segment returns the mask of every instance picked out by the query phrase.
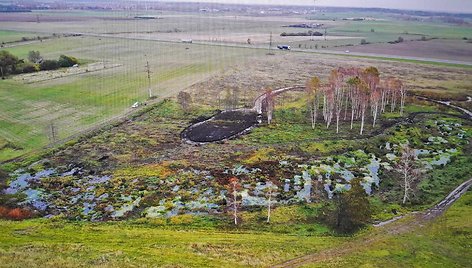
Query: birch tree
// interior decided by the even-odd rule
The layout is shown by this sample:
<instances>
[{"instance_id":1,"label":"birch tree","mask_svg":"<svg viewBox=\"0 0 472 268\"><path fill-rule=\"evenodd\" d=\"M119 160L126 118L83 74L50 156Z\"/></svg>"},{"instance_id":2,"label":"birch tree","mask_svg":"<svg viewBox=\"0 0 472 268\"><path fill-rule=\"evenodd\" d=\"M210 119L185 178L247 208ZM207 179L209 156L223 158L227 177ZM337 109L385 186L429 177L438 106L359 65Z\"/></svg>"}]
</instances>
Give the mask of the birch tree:
<instances>
[{"instance_id":1,"label":"birch tree","mask_svg":"<svg viewBox=\"0 0 472 268\"><path fill-rule=\"evenodd\" d=\"M336 133L339 133L339 121L343 106L344 91L343 82L343 78L342 73L343 69L340 70L342 71L334 70L332 71L329 80L329 84L332 96L332 103L330 109L334 110L334 111L336 118Z\"/></svg>"},{"instance_id":2,"label":"birch tree","mask_svg":"<svg viewBox=\"0 0 472 268\"><path fill-rule=\"evenodd\" d=\"M361 82L361 80L357 77L352 77L354 78L350 78L347 82L349 88L350 88L351 108L351 121L350 128L353 129L353 124L355 116L356 113L359 108L360 100L359 89Z\"/></svg>"},{"instance_id":3,"label":"birch tree","mask_svg":"<svg viewBox=\"0 0 472 268\"><path fill-rule=\"evenodd\" d=\"M369 88L367 84L363 81L361 79L361 81L359 85L359 91L358 91L360 107L361 121L360 135L362 135L363 134L365 118L365 113L367 109L369 102Z\"/></svg>"},{"instance_id":4,"label":"birch tree","mask_svg":"<svg viewBox=\"0 0 472 268\"><path fill-rule=\"evenodd\" d=\"M377 68L373 67L368 67L363 71L362 76L369 89L370 97L370 105L372 113L373 119L373 126L375 126L378 113L379 113L379 109L381 97L381 92L379 92L378 85L380 81L380 74Z\"/></svg>"},{"instance_id":5,"label":"birch tree","mask_svg":"<svg viewBox=\"0 0 472 268\"><path fill-rule=\"evenodd\" d=\"M277 195L277 191L278 187L270 181L268 181L264 190L265 194L266 192L267 200L267 218L266 222L269 223L270 223L271 212L272 204L272 199L276 197Z\"/></svg>"},{"instance_id":6,"label":"birch tree","mask_svg":"<svg viewBox=\"0 0 472 268\"><path fill-rule=\"evenodd\" d=\"M306 86L307 100L308 104L308 108L310 112L310 119L312 127L312 129L314 129L316 124L317 114L318 109L319 105L319 95L320 79L315 76L313 77L307 81Z\"/></svg>"},{"instance_id":7,"label":"birch tree","mask_svg":"<svg viewBox=\"0 0 472 268\"><path fill-rule=\"evenodd\" d=\"M230 200L229 198L234 224L237 225L238 223L238 212L239 202L238 198L240 194L239 192L241 188L241 186L239 180L235 177L233 177L229 179L229 183L227 187L229 192L230 198Z\"/></svg>"},{"instance_id":8,"label":"birch tree","mask_svg":"<svg viewBox=\"0 0 472 268\"><path fill-rule=\"evenodd\" d=\"M419 179L421 172L420 168L418 166L418 162L416 156L415 151L408 146L404 146L401 151L401 155L396 166L396 171L400 174L402 179L403 195L402 204L404 204L410 199L410 195L413 189L413 185Z\"/></svg>"},{"instance_id":9,"label":"birch tree","mask_svg":"<svg viewBox=\"0 0 472 268\"><path fill-rule=\"evenodd\" d=\"M268 124L270 125L272 121L274 108L275 106L275 102L274 104L275 98L273 97L275 97L273 92L272 89L268 89L265 93L266 95L264 102L265 100L265 105L267 117Z\"/></svg>"},{"instance_id":10,"label":"birch tree","mask_svg":"<svg viewBox=\"0 0 472 268\"><path fill-rule=\"evenodd\" d=\"M400 115L403 116L405 102L406 96L407 91L406 88L401 81L398 80L398 86L400 94Z\"/></svg>"}]
</instances>

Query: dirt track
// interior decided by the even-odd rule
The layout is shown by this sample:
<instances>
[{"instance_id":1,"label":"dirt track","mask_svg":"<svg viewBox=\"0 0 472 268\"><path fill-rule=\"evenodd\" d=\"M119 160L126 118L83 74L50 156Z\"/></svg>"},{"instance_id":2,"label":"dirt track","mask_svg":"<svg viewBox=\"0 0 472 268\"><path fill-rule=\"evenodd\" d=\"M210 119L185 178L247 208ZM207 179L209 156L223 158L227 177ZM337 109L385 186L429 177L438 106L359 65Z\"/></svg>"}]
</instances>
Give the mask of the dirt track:
<instances>
[{"instance_id":1,"label":"dirt track","mask_svg":"<svg viewBox=\"0 0 472 268\"><path fill-rule=\"evenodd\" d=\"M388 221L378 225L381 228L388 234L398 234L410 232L417 228L419 228L429 221L433 220L442 214L455 202L464 194L465 194L472 185L472 178L471 178L456 188L442 201L432 208L429 209L424 212L413 213L409 215L415 217L416 224L411 224L410 222L404 223L390 224L396 221ZM347 243L343 246L328 249L315 253L303 256L302 256L270 267L278 268L285 267L300 267L304 265L317 263L352 253L360 249L359 248L368 246L377 240L375 236L368 239L363 237Z\"/></svg>"}]
</instances>

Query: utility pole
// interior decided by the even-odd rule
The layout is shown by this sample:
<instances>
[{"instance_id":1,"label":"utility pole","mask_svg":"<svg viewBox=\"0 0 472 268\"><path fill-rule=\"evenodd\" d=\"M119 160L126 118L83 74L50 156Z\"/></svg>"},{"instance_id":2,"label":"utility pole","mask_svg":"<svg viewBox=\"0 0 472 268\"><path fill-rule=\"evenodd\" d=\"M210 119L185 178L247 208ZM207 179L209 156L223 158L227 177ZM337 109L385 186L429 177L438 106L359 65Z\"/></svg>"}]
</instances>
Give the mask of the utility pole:
<instances>
[{"instance_id":1,"label":"utility pole","mask_svg":"<svg viewBox=\"0 0 472 268\"><path fill-rule=\"evenodd\" d=\"M272 48L272 32L270 32L270 37L269 50L273 49Z\"/></svg>"},{"instance_id":2,"label":"utility pole","mask_svg":"<svg viewBox=\"0 0 472 268\"><path fill-rule=\"evenodd\" d=\"M316 13L316 0L313 0L314 4L313 13Z\"/></svg>"},{"instance_id":3,"label":"utility pole","mask_svg":"<svg viewBox=\"0 0 472 268\"><path fill-rule=\"evenodd\" d=\"M38 23L40 23L40 19L39 15L36 16L37 22Z\"/></svg>"},{"instance_id":4,"label":"utility pole","mask_svg":"<svg viewBox=\"0 0 472 268\"><path fill-rule=\"evenodd\" d=\"M149 94L149 98L152 98L152 94L151 81L151 73L150 68L149 61L146 61L146 69L148 81L148 88Z\"/></svg>"},{"instance_id":5,"label":"utility pole","mask_svg":"<svg viewBox=\"0 0 472 268\"><path fill-rule=\"evenodd\" d=\"M49 134L50 143L53 144L57 141L57 130L54 124L54 122L51 122L49 126L49 128L50 136Z\"/></svg>"}]
</instances>

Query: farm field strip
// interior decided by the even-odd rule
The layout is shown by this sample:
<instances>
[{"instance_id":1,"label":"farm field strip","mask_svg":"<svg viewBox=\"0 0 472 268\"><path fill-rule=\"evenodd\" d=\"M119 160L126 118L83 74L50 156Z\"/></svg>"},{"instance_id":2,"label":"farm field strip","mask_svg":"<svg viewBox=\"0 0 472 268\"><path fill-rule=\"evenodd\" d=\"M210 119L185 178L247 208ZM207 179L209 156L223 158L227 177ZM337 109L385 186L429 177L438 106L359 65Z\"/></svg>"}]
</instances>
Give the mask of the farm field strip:
<instances>
[{"instance_id":1,"label":"farm field strip","mask_svg":"<svg viewBox=\"0 0 472 268\"><path fill-rule=\"evenodd\" d=\"M169 97L195 83L203 81L223 70L235 68L235 63L240 62L246 63L268 52L269 32L274 31L274 42L279 41L278 31L298 31L303 29L292 29L279 27L291 23L308 22L305 18L295 17L282 17L277 24L279 17L253 18L242 16L204 16L192 14L163 14L164 19L153 22L138 20L114 21L109 17L123 18L130 15L125 13L110 14L108 19L100 19L91 12L78 12L80 16L76 21L73 16L69 21L59 24L54 20L61 18L61 12L45 12L47 19L42 23L2 21L2 28L21 31L37 31L36 34L69 33L77 31L85 36L50 39L37 43L8 48L10 52L25 59L29 50L38 50L48 58L55 58L62 54L73 55L87 62L100 62L104 61L124 66L111 69L46 80L31 86L26 86L19 83L0 82L0 97L7 122L4 132L10 133L8 140L13 142L13 138L24 141L21 147L28 146L25 142L35 134L42 133L42 138L37 137L33 147L46 143L48 124L53 120L60 130L59 136L63 138L117 115L125 113L132 103L144 100L148 93L148 83L145 72L146 61L149 61L153 73L151 81L152 90L160 97ZM318 57L322 63L340 59L349 60L348 65L365 59L378 64L383 60L392 65L394 61L437 65L439 67L455 66L459 68L468 68L472 63L461 61L352 52L346 55L337 51L327 49L311 50L295 47L291 53L273 50L277 57L288 58L309 57ZM395 29L389 26L390 21L362 22L350 23L349 27L340 21L332 22L315 20L310 22L324 22L335 34L353 32L355 36L370 31L369 25L377 25L378 34L395 34ZM192 44L184 44L178 39L187 35L209 36L210 41L196 41ZM251 34L258 41L253 45L243 44L244 41L236 40L232 33L243 39L245 33ZM228 36L228 43L211 41L211 37L215 38ZM419 25L414 32L430 31L430 28ZM119 32L146 32L133 37ZM38 108L35 102L41 103L46 98L49 104ZM438 34L448 34L448 26L443 26ZM349 38L353 36L340 36L328 35L328 38ZM448 88L458 92L464 89L454 89L456 85L449 84ZM415 23L401 23L407 27L414 27ZM462 29L456 36L464 34L466 30ZM430 86L431 90L437 88L438 84ZM52 114L47 114L46 110L52 110ZM36 16L35 12L26 16ZM166 33L176 29L175 33ZM290 71L294 76L298 73Z\"/></svg>"},{"instance_id":2,"label":"farm field strip","mask_svg":"<svg viewBox=\"0 0 472 268\"><path fill-rule=\"evenodd\" d=\"M206 46L194 47L190 50L186 50L183 44L157 44L146 41L125 40L121 41L81 37L45 41L39 45L28 45L8 50L24 58L29 50L38 50L47 58L54 58L61 54L73 55L88 61L97 61L108 60L113 64L122 64L121 67L71 76L67 76L28 85L10 80L0 81L0 97L3 126L3 131L10 134L3 137L17 137L14 139L6 138L23 149L16 153L20 154L47 142L47 134L49 126L53 121L61 139L67 137L114 116L125 113L135 101L144 101L148 95L148 83L145 72L146 60L150 63L152 73L151 82L154 93L160 99L171 96L195 83L200 82L230 65L245 58L240 56L254 54L254 52L231 48L210 48ZM32 140L38 140L30 144Z\"/></svg>"}]
</instances>

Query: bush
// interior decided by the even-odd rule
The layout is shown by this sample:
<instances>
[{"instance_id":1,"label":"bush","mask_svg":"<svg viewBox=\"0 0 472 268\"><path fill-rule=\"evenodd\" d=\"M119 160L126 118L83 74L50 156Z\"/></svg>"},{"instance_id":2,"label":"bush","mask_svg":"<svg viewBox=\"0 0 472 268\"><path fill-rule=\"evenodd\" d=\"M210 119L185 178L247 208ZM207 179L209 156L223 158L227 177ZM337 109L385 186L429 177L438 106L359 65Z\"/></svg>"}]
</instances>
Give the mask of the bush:
<instances>
[{"instance_id":1,"label":"bush","mask_svg":"<svg viewBox=\"0 0 472 268\"><path fill-rule=\"evenodd\" d=\"M363 227L370 222L372 213L370 203L364 190L360 183L360 179L355 179L350 182L352 187L349 191L334 195L334 203L326 206L322 209L322 214L321 219L331 228L337 232L343 234L351 234Z\"/></svg>"},{"instance_id":2,"label":"bush","mask_svg":"<svg viewBox=\"0 0 472 268\"><path fill-rule=\"evenodd\" d=\"M191 224L194 220L194 216L192 215L186 214L182 214L184 215L180 215L174 216L169 219L170 223L170 224L175 225L186 225Z\"/></svg>"},{"instance_id":3,"label":"bush","mask_svg":"<svg viewBox=\"0 0 472 268\"><path fill-rule=\"evenodd\" d=\"M360 42L361 45L365 45L369 43L365 40L367 39L362 39Z\"/></svg>"},{"instance_id":4,"label":"bush","mask_svg":"<svg viewBox=\"0 0 472 268\"><path fill-rule=\"evenodd\" d=\"M28 63L24 63L17 66L17 73L29 73L38 72L40 69L39 65L37 64Z\"/></svg>"},{"instance_id":5,"label":"bush","mask_svg":"<svg viewBox=\"0 0 472 268\"><path fill-rule=\"evenodd\" d=\"M33 215L31 211L25 209L17 208L12 209L5 207L1 206L3 207L0 207L0 218L2 218L12 220L22 220L27 219L32 217Z\"/></svg>"},{"instance_id":6,"label":"bush","mask_svg":"<svg viewBox=\"0 0 472 268\"><path fill-rule=\"evenodd\" d=\"M3 77L9 74L17 72L16 71L16 67L20 62L20 60L9 52L5 50L1 50L3 51L0 51L0 66L2 69L2 77Z\"/></svg>"},{"instance_id":7,"label":"bush","mask_svg":"<svg viewBox=\"0 0 472 268\"><path fill-rule=\"evenodd\" d=\"M59 68L60 66L58 62L59 61L53 60L45 60L41 62L40 67L41 70L55 70Z\"/></svg>"},{"instance_id":8,"label":"bush","mask_svg":"<svg viewBox=\"0 0 472 268\"><path fill-rule=\"evenodd\" d=\"M71 67L78 63L78 62L77 58L69 56L63 55L62 54L59 58L58 63L60 67Z\"/></svg>"},{"instance_id":9,"label":"bush","mask_svg":"<svg viewBox=\"0 0 472 268\"><path fill-rule=\"evenodd\" d=\"M42 58L39 51L29 51L28 54L28 60L33 63L39 63L42 59Z\"/></svg>"}]
</instances>

